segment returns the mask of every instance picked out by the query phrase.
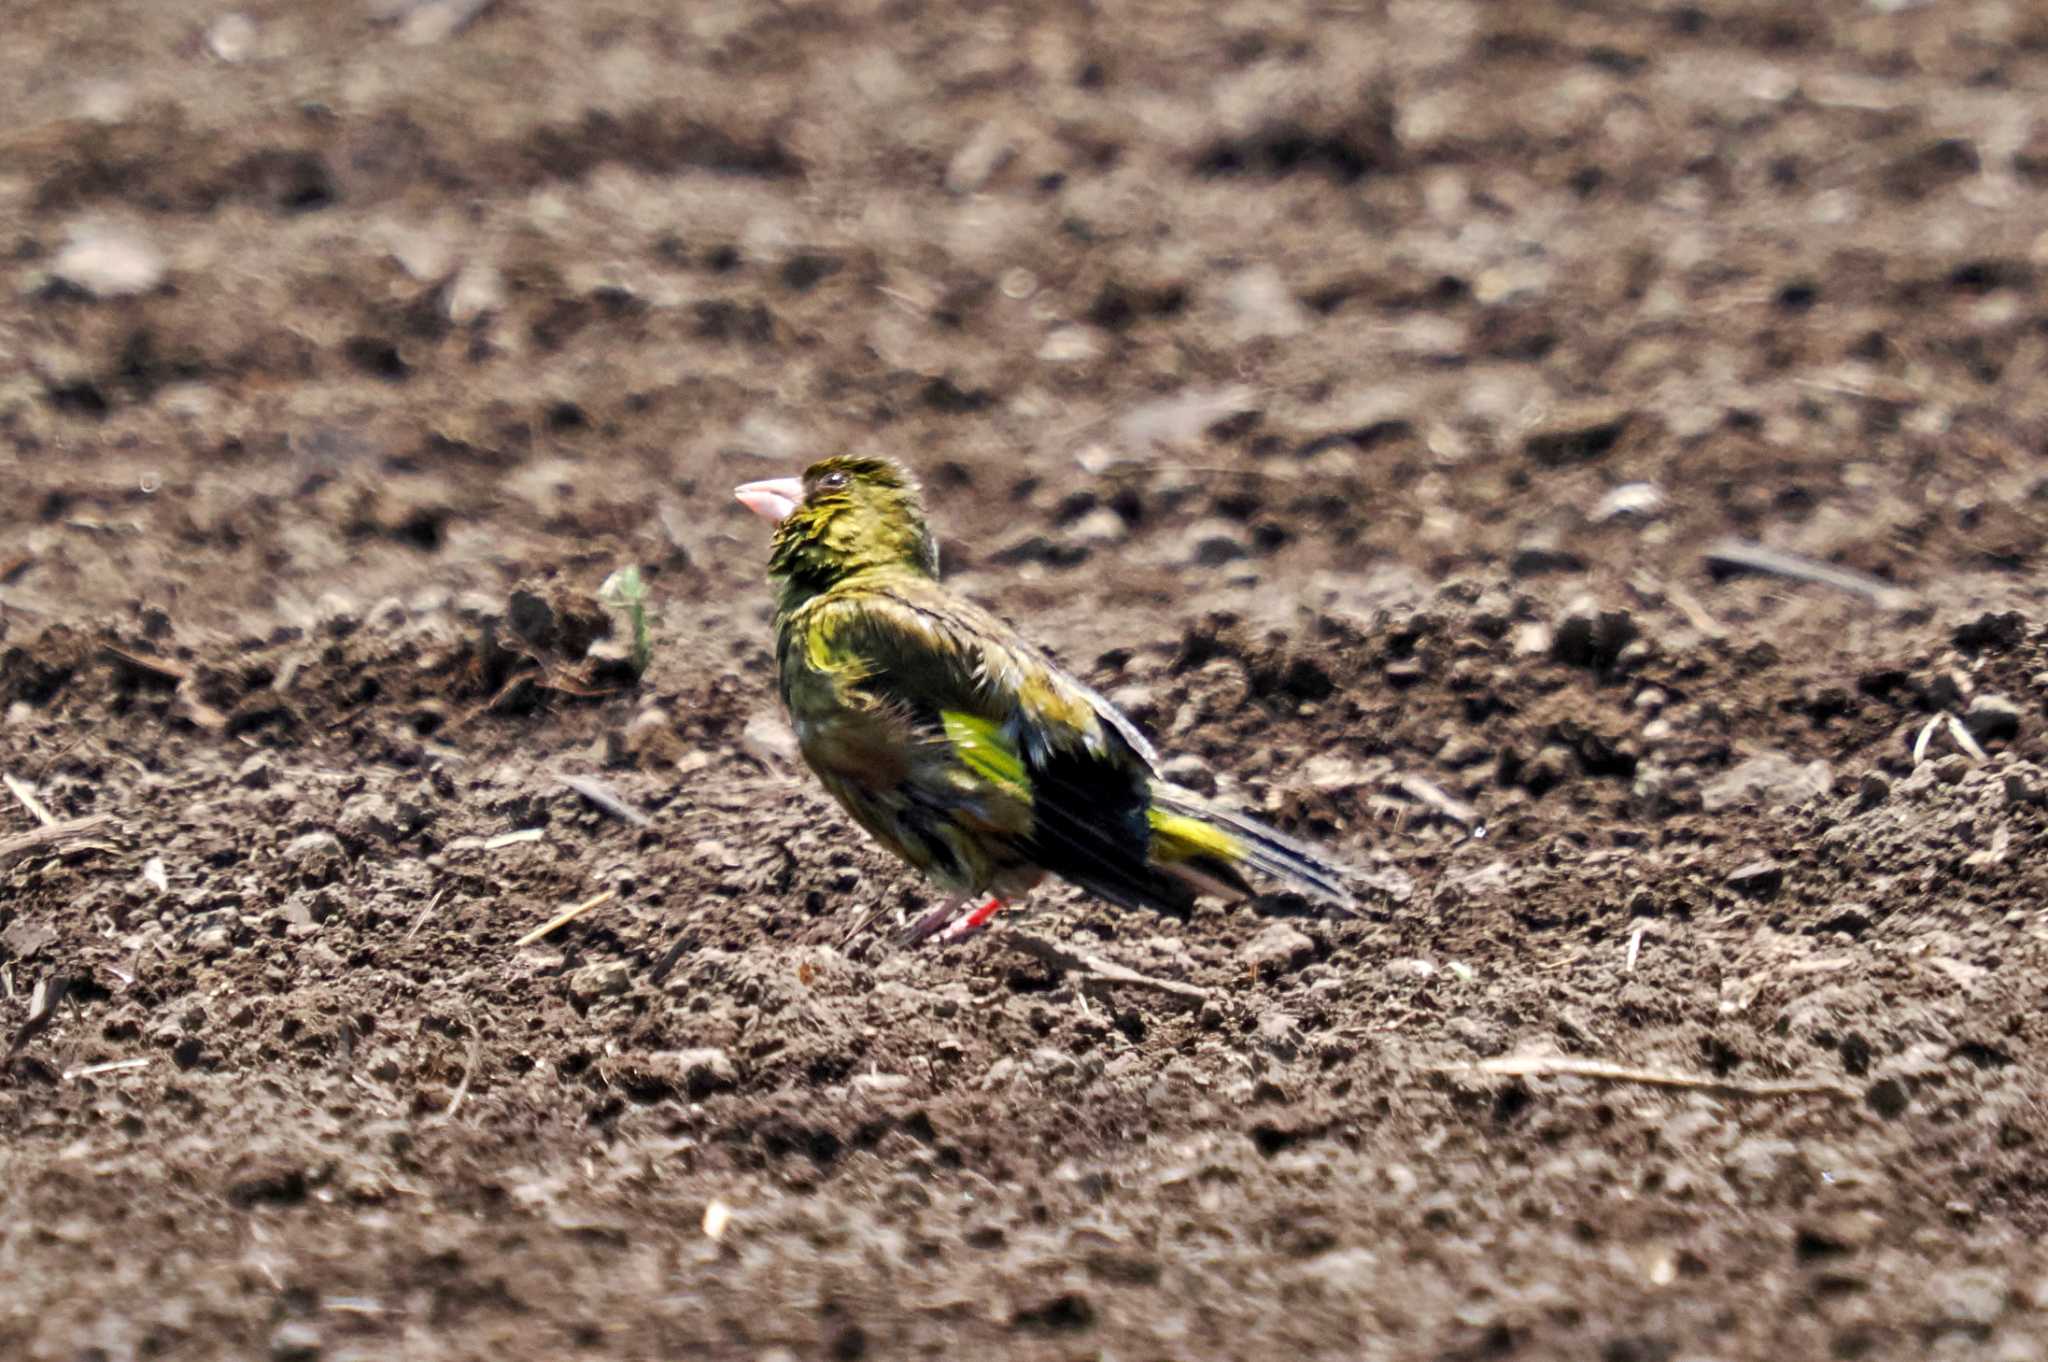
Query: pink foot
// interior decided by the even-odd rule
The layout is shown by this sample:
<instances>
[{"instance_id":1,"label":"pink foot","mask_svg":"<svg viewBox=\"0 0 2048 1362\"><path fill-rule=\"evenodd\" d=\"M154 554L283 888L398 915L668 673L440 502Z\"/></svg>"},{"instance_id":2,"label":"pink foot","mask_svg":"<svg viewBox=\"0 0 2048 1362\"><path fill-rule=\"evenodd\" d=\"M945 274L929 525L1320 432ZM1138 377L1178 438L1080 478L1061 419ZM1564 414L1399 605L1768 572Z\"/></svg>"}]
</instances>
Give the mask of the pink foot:
<instances>
[{"instance_id":1,"label":"pink foot","mask_svg":"<svg viewBox=\"0 0 2048 1362\"><path fill-rule=\"evenodd\" d=\"M955 941L963 939L984 927L1004 906L1000 899L991 897L973 910L962 915L966 900L959 898L950 898L927 913L904 932L903 939L908 944L917 944L934 937L944 941Z\"/></svg>"},{"instance_id":2,"label":"pink foot","mask_svg":"<svg viewBox=\"0 0 2048 1362\"><path fill-rule=\"evenodd\" d=\"M947 941L964 939L981 929L1006 906L999 898L992 896L958 922L946 928L941 934L941 939Z\"/></svg>"}]
</instances>

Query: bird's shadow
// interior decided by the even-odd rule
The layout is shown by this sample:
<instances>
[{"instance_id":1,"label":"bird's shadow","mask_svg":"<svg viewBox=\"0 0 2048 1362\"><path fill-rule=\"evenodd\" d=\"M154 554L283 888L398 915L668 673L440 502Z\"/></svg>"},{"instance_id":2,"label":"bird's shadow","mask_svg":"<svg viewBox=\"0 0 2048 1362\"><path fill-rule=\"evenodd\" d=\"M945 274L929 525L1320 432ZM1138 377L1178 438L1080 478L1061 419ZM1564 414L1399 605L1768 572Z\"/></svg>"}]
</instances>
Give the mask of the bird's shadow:
<instances>
[{"instance_id":1,"label":"bird's shadow","mask_svg":"<svg viewBox=\"0 0 2048 1362\"><path fill-rule=\"evenodd\" d=\"M1249 901L1250 909L1259 917L1290 919L1322 919L1330 915L1323 906L1305 896L1289 892L1254 895Z\"/></svg>"}]
</instances>

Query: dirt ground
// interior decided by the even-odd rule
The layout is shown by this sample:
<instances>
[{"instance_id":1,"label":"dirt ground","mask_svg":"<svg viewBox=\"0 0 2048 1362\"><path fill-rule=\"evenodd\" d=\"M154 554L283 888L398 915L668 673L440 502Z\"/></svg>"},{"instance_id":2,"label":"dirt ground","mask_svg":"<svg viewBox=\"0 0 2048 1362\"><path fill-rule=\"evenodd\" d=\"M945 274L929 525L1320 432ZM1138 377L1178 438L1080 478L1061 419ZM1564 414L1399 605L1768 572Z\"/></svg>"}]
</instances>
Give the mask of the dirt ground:
<instances>
[{"instance_id":1,"label":"dirt ground","mask_svg":"<svg viewBox=\"0 0 2048 1362\"><path fill-rule=\"evenodd\" d=\"M0 772L0 968L0 1356L29 1359L896 1358L2047 1357L2048 607L2044 600L2048 20L2017 3L1700 3L688 4L503 0L461 25L452 5L13 1L0 81ZM951 573L1127 707L1196 780L1344 853L1368 888L1360 920L1324 920L1281 900L1155 921L1050 892L1028 920L962 944L906 952L884 930L930 894L852 829L793 762L769 675L764 537L728 488L842 450L896 453L925 477ZM597 587L637 563L655 606L653 665L636 685ZM1731 570L1730 538L1849 573L1822 581ZM1020 951L1018 931L1173 986L1118 983ZM601 781L645 822L606 814L563 778ZM105 820L24 849L46 816ZM606 893L582 918L522 946L551 915Z\"/></svg>"}]
</instances>

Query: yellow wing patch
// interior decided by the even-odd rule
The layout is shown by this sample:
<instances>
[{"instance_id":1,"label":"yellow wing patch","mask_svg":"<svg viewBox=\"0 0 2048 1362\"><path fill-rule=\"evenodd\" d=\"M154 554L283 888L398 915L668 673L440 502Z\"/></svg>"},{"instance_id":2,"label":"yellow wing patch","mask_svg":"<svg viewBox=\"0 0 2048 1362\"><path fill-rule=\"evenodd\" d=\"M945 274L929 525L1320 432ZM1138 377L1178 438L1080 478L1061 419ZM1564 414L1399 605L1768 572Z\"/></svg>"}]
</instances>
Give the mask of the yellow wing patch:
<instances>
[{"instance_id":1,"label":"yellow wing patch","mask_svg":"<svg viewBox=\"0 0 2048 1362\"><path fill-rule=\"evenodd\" d=\"M975 775L1016 797L1029 801L1031 795L1029 777L1019 756L1005 741L998 725L987 719L949 709L941 714L944 730L955 755Z\"/></svg>"},{"instance_id":2,"label":"yellow wing patch","mask_svg":"<svg viewBox=\"0 0 2048 1362\"><path fill-rule=\"evenodd\" d=\"M1244 858L1243 842L1227 831L1193 817L1162 810L1154 806L1146 812L1152 835L1152 857L1158 863L1173 864L1206 858L1230 866Z\"/></svg>"}]
</instances>

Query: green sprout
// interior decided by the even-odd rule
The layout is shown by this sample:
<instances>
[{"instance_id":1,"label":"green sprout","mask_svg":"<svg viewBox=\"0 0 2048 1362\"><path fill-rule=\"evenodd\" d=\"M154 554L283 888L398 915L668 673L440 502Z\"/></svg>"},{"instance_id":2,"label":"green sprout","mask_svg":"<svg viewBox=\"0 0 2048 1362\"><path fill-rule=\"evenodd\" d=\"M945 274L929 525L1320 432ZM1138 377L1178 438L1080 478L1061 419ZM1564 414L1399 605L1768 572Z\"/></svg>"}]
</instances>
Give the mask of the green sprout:
<instances>
[{"instance_id":1,"label":"green sprout","mask_svg":"<svg viewBox=\"0 0 2048 1362\"><path fill-rule=\"evenodd\" d=\"M625 613L632 631L631 662L636 677L644 674L651 662L652 646L649 616L646 607L649 592L637 567L629 565L612 573L599 588L599 598L607 607Z\"/></svg>"}]
</instances>

